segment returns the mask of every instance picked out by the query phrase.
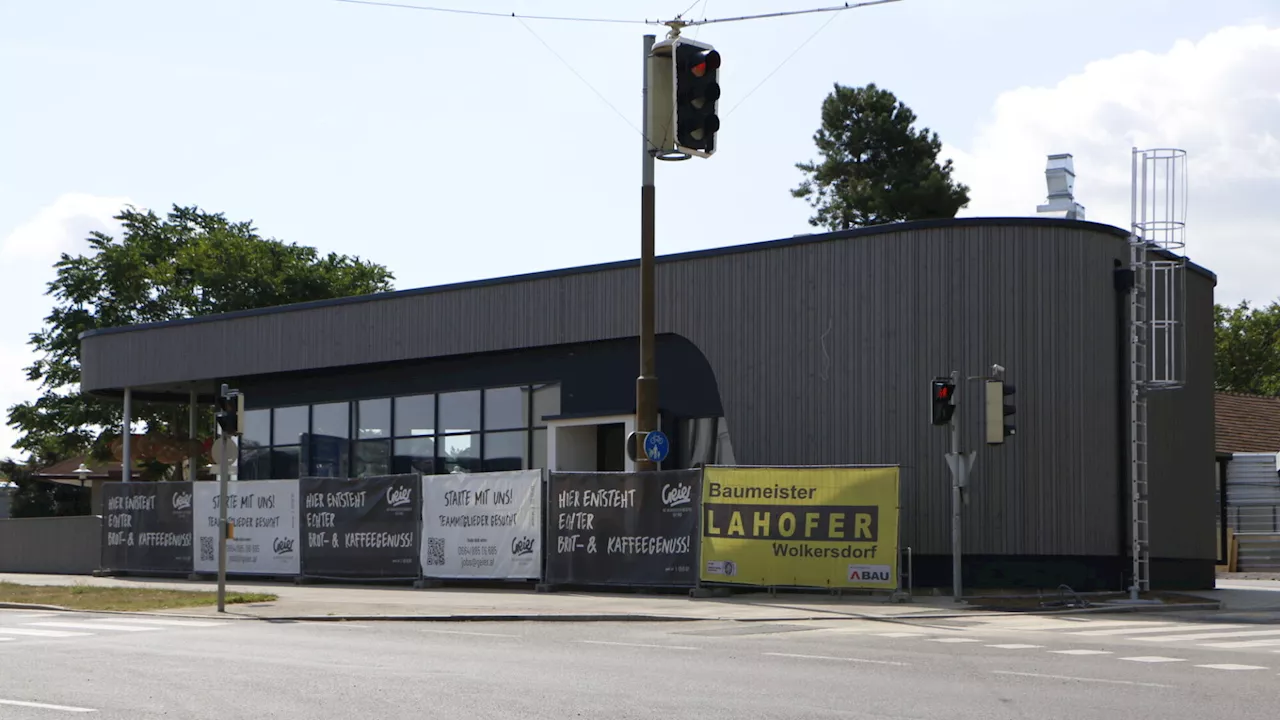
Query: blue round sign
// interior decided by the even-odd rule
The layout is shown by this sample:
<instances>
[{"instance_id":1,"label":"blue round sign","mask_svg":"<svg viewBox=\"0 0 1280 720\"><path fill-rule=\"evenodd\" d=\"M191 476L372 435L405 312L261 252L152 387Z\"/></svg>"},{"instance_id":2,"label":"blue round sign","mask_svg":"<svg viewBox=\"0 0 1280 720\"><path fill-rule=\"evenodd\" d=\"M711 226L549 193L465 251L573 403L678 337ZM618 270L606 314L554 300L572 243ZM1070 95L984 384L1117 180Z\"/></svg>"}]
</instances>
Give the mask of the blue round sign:
<instances>
[{"instance_id":1,"label":"blue round sign","mask_svg":"<svg viewBox=\"0 0 1280 720\"><path fill-rule=\"evenodd\" d=\"M669 441L666 435L660 431L655 430L647 433L645 438L643 447L647 459L655 463L659 463L665 460L669 452Z\"/></svg>"}]
</instances>

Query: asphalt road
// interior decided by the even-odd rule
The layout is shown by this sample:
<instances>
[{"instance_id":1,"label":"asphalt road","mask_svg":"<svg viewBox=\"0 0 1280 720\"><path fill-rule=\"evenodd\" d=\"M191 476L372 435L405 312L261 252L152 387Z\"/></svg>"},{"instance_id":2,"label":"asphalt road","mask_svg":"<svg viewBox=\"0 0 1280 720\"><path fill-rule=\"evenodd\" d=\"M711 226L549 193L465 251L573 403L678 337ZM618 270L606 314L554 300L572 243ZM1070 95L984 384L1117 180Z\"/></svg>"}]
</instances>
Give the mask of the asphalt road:
<instances>
[{"instance_id":1,"label":"asphalt road","mask_svg":"<svg viewBox=\"0 0 1280 720\"><path fill-rule=\"evenodd\" d=\"M1174 623L1166 617L1109 619L1097 624L1036 629L1036 624L919 624L863 622L789 623L273 623L237 620L160 625L155 619L102 615L0 611L0 718L41 719L60 717L206 719L329 718L697 718L701 720L756 718L916 718L969 720L1119 717L1170 720L1214 718L1274 720L1280 713L1280 644L1221 649L1222 637L1152 642L1164 626L1188 636L1277 632L1257 641L1228 637L1226 645L1280 639L1276 625L1239 629Z\"/></svg>"}]
</instances>

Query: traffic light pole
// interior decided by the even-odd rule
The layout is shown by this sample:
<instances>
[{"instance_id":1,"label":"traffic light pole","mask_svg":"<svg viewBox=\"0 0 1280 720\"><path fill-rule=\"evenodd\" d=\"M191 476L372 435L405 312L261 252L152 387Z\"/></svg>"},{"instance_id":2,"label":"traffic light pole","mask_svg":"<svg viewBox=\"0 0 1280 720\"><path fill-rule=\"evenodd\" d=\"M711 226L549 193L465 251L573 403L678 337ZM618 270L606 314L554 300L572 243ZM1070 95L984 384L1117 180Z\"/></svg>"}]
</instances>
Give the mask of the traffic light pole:
<instances>
[{"instance_id":1,"label":"traffic light pole","mask_svg":"<svg viewBox=\"0 0 1280 720\"><path fill-rule=\"evenodd\" d=\"M640 374L636 382L635 453L637 470L654 470L655 466L644 453L643 444L645 435L656 428L657 404L657 388L655 342L655 290L654 286L656 198L654 176L656 147L651 144L649 121L650 84L649 59L655 40L655 35L645 35L643 39L642 150L640 303Z\"/></svg>"},{"instance_id":2,"label":"traffic light pole","mask_svg":"<svg viewBox=\"0 0 1280 720\"><path fill-rule=\"evenodd\" d=\"M218 439L222 444L219 462L219 525L217 607L219 613L225 612L225 596L227 553L227 530L228 524L227 509L230 458L233 444L230 434L223 432Z\"/></svg>"},{"instance_id":3,"label":"traffic light pole","mask_svg":"<svg viewBox=\"0 0 1280 720\"><path fill-rule=\"evenodd\" d=\"M962 519L963 491L968 485L968 477L975 453L962 453L961 447L960 408L958 407L950 419L951 449L945 457L952 476L952 553L953 597L955 602L962 602ZM960 375L958 371L952 371L950 375L954 387L960 389Z\"/></svg>"}]
</instances>

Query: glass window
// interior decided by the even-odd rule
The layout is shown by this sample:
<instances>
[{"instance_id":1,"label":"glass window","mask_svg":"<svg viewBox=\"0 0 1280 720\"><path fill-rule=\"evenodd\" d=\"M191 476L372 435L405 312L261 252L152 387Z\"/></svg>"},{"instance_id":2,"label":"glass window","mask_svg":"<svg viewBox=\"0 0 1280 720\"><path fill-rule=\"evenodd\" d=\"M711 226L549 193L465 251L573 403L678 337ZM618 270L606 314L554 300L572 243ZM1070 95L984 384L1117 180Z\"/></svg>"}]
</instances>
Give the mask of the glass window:
<instances>
[{"instance_id":1,"label":"glass window","mask_svg":"<svg viewBox=\"0 0 1280 720\"><path fill-rule=\"evenodd\" d=\"M309 444L306 448L305 461L304 466L308 468L308 475L316 477L348 477L349 443L346 439L327 435L316 434L311 436Z\"/></svg>"},{"instance_id":2,"label":"glass window","mask_svg":"<svg viewBox=\"0 0 1280 720\"><path fill-rule=\"evenodd\" d=\"M279 445L295 445L300 443L302 438L308 431L308 406L296 406L278 408L274 409L272 443Z\"/></svg>"},{"instance_id":3,"label":"glass window","mask_svg":"<svg viewBox=\"0 0 1280 720\"><path fill-rule=\"evenodd\" d=\"M485 429L491 430L498 429L523 428L528 426L528 411L529 405L528 388L520 387L502 388L484 390L484 404L485 408L484 421Z\"/></svg>"},{"instance_id":4,"label":"glass window","mask_svg":"<svg viewBox=\"0 0 1280 720\"><path fill-rule=\"evenodd\" d=\"M528 452L528 431L488 433L485 435L483 452L484 456L483 468L485 472L520 470L525 469Z\"/></svg>"},{"instance_id":5,"label":"glass window","mask_svg":"<svg viewBox=\"0 0 1280 720\"><path fill-rule=\"evenodd\" d=\"M265 447L271 445L271 418L269 409L260 409L258 410L249 410L244 413L244 425L242 432L241 444L245 447Z\"/></svg>"},{"instance_id":6,"label":"glass window","mask_svg":"<svg viewBox=\"0 0 1280 720\"><path fill-rule=\"evenodd\" d=\"M538 426L545 425L543 418L560 414L561 410L559 385L541 385L533 387L533 425Z\"/></svg>"},{"instance_id":7,"label":"glass window","mask_svg":"<svg viewBox=\"0 0 1280 720\"><path fill-rule=\"evenodd\" d=\"M385 475L390 474L391 468L391 441L383 440L357 442L353 459L353 477L359 477Z\"/></svg>"},{"instance_id":8,"label":"glass window","mask_svg":"<svg viewBox=\"0 0 1280 720\"><path fill-rule=\"evenodd\" d=\"M349 414L349 404L345 402L312 406L312 434L316 436L323 436L346 439L350 437Z\"/></svg>"},{"instance_id":9,"label":"glass window","mask_svg":"<svg viewBox=\"0 0 1280 720\"><path fill-rule=\"evenodd\" d=\"M439 407L440 433L463 433L480 429L480 391L476 390L439 394L438 399Z\"/></svg>"},{"instance_id":10,"label":"glass window","mask_svg":"<svg viewBox=\"0 0 1280 720\"><path fill-rule=\"evenodd\" d=\"M441 471L445 473L480 472L480 434L475 434L448 436L440 438L440 453Z\"/></svg>"},{"instance_id":11,"label":"glass window","mask_svg":"<svg viewBox=\"0 0 1280 720\"><path fill-rule=\"evenodd\" d=\"M242 447L237 470L237 480L259 480L272 479L271 472L271 452L268 448L248 447Z\"/></svg>"},{"instance_id":12,"label":"glass window","mask_svg":"<svg viewBox=\"0 0 1280 720\"><path fill-rule=\"evenodd\" d=\"M435 397L431 395L413 396L395 398L395 436L400 437L435 435Z\"/></svg>"},{"instance_id":13,"label":"glass window","mask_svg":"<svg viewBox=\"0 0 1280 720\"><path fill-rule=\"evenodd\" d=\"M433 438L425 437L421 438L399 439L394 441L393 472L400 474L418 472L426 475L435 474L435 442Z\"/></svg>"},{"instance_id":14,"label":"glass window","mask_svg":"<svg viewBox=\"0 0 1280 720\"><path fill-rule=\"evenodd\" d=\"M297 445L290 447L274 447L271 452L271 470L270 479L296 479L300 477L300 449Z\"/></svg>"},{"instance_id":15,"label":"glass window","mask_svg":"<svg viewBox=\"0 0 1280 720\"><path fill-rule=\"evenodd\" d=\"M532 448L530 468L543 469L547 467L547 429L537 429L532 431Z\"/></svg>"},{"instance_id":16,"label":"glass window","mask_svg":"<svg viewBox=\"0 0 1280 720\"><path fill-rule=\"evenodd\" d=\"M357 406L358 438L363 439L389 438L391 426L391 399L384 398L359 401Z\"/></svg>"}]
</instances>

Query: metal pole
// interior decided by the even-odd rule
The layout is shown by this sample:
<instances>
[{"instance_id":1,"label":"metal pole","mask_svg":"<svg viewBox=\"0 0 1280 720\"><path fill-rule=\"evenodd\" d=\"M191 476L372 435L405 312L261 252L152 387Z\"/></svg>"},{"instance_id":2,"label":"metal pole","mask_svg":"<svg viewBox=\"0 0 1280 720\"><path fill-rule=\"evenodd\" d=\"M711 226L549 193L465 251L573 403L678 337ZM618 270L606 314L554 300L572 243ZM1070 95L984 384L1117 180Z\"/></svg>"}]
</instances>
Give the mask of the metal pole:
<instances>
[{"instance_id":1,"label":"metal pole","mask_svg":"<svg viewBox=\"0 0 1280 720\"><path fill-rule=\"evenodd\" d=\"M217 608L218 613L225 612L226 554L227 526L227 509L229 470L231 451L231 436L224 433L219 437L222 445L219 461L219 532L218 565Z\"/></svg>"},{"instance_id":2,"label":"metal pole","mask_svg":"<svg viewBox=\"0 0 1280 720\"><path fill-rule=\"evenodd\" d=\"M131 388L125 387L123 401L122 434L123 441L122 450L122 482L127 483L131 481L132 449L131 444L132 404L132 397Z\"/></svg>"},{"instance_id":3,"label":"metal pole","mask_svg":"<svg viewBox=\"0 0 1280 720\"><path fill-rule=\"evenodd\" d=\"M648 111L650 82L649 71L649 59L655 40L655 35L645 35L643 39L642 146L641 245L640 300L640 373L636 385L636 442L642 445L635 449L637 471L656 470L654 463L648 460L643 451L643 436L656 428L657 404L657 385L655 351L655 303L654 280L655 250L655 222L654 149L650 142Z\"/></svg>"},{"instance_id":4,"label":"metal pole","mask_svg":"<svg viewBox=\"0 0 1280 720\"><path fill-rule=\"evenodd\" d=\"M961 550L962 530L961 508L962 504L962 490L967 472L967 462L961 452L960 441L961 437L959 420L961 407L957 407L951 418L951 452L953 459L952 514L952 549L953 597L955 602L962 602L962 554ZM952 371L951 377L956 389L960 387L958 371Z\"/></svg>"},{"instance_id":5,"label":"metal pole","mask_svg":"<svg viewBox=\"0 0 1280 720\"><path fill-rule=\"evenodd\" d=\"M189 396L189 438L193 440L197 439L198 405L198 390L192 389ZM188 457L188 481L195 482L197 478L197 466L198 456Z\"/></svg>"}]
</instances>

